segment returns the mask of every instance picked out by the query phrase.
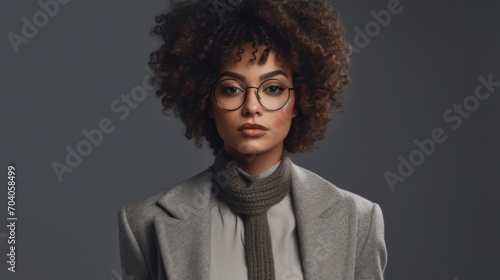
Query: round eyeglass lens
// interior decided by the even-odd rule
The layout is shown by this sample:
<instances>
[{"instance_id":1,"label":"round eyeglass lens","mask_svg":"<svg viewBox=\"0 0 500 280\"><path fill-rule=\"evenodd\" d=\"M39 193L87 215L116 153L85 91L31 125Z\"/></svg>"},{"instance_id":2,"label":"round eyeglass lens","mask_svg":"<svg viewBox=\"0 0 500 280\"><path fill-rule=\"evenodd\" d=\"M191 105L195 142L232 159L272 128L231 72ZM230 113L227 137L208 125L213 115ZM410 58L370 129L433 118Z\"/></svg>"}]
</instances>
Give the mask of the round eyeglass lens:
<instances>
[{"instance_id":1,"label":"round eyeglass lens","mask_svg":"<svg viewBox=\"0 0 500 280\"><path fill-rule=\"evenodd\" d=\"M240 82L234 79L226 79L219 82L214 89L215 98L218 104L223 108L229 110L234 110L240 107L246 101L246 87ZM276 110L282 108L287 102L289 98L289 91L288 86L279 80L275 79L270 79L263 82L258 89L258 96L260 104L265 108L269 110Z\"/></svg>"}]
</instances>

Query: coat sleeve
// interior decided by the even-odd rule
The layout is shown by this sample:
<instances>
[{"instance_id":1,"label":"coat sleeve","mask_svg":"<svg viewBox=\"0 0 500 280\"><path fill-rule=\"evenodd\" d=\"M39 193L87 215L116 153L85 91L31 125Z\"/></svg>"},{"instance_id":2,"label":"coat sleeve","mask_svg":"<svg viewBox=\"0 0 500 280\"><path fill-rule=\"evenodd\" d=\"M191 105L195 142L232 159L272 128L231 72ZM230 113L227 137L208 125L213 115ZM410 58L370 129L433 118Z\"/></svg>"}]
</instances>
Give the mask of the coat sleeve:
<instances>
[{"instance_id":1,"label":"coat sleeve","mask_svg":"<svg viewBox=\"0 0 500 280\"><path fill-rule=\"evenodd\" d=\"M384 274L383 276L387 261L387 253L384 236L384 221L382 212L378 204L373 203L372 207L371 216L368 220L369 225L364 242L362 245L356 261L355 270L355 280L384 280Z\"/></svg>"},{"instance_id":2,"label":"coat sleeve","mask_svg":"<svg viewBox=\"0 0 500 280\"><path fill-rule=\"evenodd\" d=\"M125 280L131 279L140 280L153 280L148 269L145 258L133 233L128 222L125 207L123 207L119 212L118 216L119 238L120 254L122 277Z\"/></svg>"}]
</instances>

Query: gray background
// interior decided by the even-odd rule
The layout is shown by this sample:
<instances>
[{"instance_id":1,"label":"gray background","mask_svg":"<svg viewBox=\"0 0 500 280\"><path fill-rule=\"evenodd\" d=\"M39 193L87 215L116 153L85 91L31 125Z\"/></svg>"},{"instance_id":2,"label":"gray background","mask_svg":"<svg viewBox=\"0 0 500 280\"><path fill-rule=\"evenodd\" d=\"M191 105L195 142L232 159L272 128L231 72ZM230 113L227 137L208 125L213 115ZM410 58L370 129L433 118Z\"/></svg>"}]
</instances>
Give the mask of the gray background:
<instances>
[{"instance_id":1,"label":"gray background","mask_svg":"<svg viewBox=\"0 0 500 280\"><path fill-rule=\"evenodd\" d=\"M212 163L213 157L207 148L198 150L183 137L183 127L178 119L162 116L160 101L152 92L122 121L109 105L142 83L149 54L160 42L148 35L154 17L168 7L167 1L73 1L61 6L57 14L15 53L7 37L8 32L21 33L23 15L29 19L41 9L36 1L8 1L1 2L0 46L1 66L0 85L1 159L0 256L0 279L121 279L118 252L117 213L120 207L164 190L204 169ZM455 130L443 118L443 113L474 93L480 75L500 82L500 1L455 1L401 0L402 11L392 16L390 23L371 38L370 44L352 56L352 82L344 96L346 111L330 124L326 138L318 144L319 150L292 157L296 163L313 171L342 188L352 191L380 204L384 213L389 261L386 271L386 279L500 279L499 158L500 86ZM385 171L397 172L398 156L406 158L416 147L413 140L429 138L434 128L442 128L448 137L403 183L397 184L392 192L383 176ZM64 163L68 145L73 148L84 139L82 129L96 129L103 118L109 118L115 127L71 173L64 174L62 183L58 180L51 166L54 161ZM6 171L8 163L17 166L17 273L7 272L6 205ZM388 0L338 1L333 2L345 25L348 39L355 47L355 26L362 29L374 19L370 11L386 9Z\"/></svg>"}]
</instances>

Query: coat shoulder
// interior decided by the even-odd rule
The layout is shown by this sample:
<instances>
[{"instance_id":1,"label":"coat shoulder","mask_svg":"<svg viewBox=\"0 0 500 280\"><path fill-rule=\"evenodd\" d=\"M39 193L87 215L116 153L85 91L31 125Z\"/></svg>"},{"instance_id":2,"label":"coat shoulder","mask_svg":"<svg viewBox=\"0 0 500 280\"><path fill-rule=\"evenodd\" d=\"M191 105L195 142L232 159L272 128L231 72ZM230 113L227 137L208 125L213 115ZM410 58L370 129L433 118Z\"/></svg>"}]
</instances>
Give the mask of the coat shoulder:
<instances>
[{"instance_id":1,"label":"coat shoulder","mask_svg":"<svg viewBox=\"0 0 500 280\"><path fill-rule=\"evenodd\" d=\"M191 192L193 192L197 185L202 181L207 179L209 168L207 168L197 174L178 183L167 189L152 195L148 197L129 204L124 206L120 209L120 213L124 212L130 225L136 225L148 223L152 223L156 215L160 213L164 215L165 210L158 202L160 199L174 196L187 195ZM169 214L173 216L172 214L167 212Z\"/></svg>"},{"instance_id":2,"label":"coat shoulder","mask_svg":"<svg viewBox=\"0 0 500 280\"><path fill-rule=\"evenodd\" d=\"M305 168L297 165L295 165L297 172L299 176L303 176L307 182L314 184L330 194L330 196L335 198L335 200L343 205L352 207L347 207L344 209L351 209L352 214L354 214L359 219L370 220L374 206L378 205L364 197L353 192L347 190L332 183L316 173Z\"/></svg>"}]
</instances>

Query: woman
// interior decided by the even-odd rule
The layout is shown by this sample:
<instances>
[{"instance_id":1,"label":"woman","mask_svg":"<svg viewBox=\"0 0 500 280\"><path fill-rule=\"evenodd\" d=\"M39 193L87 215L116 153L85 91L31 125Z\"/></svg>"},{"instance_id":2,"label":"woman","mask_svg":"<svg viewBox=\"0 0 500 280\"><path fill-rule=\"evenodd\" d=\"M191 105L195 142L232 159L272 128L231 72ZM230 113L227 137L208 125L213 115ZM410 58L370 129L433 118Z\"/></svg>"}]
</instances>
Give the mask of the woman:
<instances>
[{"instance_id":1,"label":"woman","mask_svg":"<svg viewBox=\"0 0 500 280\"><path fill-rule=\"evenodd\" d=\"M349 82L348 74L350 47L343 39L343 29L337 14L325 0L309 1L244 0L227 2L226 1L177 2L170 12L157 17L154 33L161 36L164 44L150 56L150 65L155 72L154 79L166 110L172 108L185 124L187 139L194 138L198 148L206 138L215 156L214 164L200 173L165 191L120 209L119 218L120 251L124 278L147 279L245 279L258 280L281 279L382 279L387 260L382 212L379 206L357 195L339 188L314 173L294 164L288 154L309 151L316 141L322 139L333 109L343 111L339 96Z\"/></svg>"}]
</instances>

